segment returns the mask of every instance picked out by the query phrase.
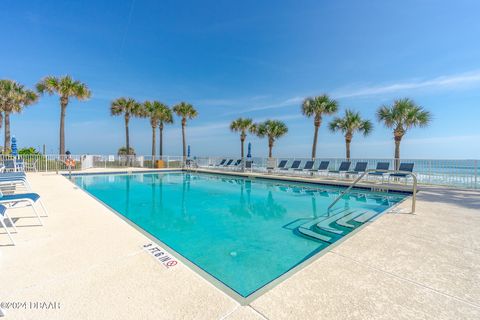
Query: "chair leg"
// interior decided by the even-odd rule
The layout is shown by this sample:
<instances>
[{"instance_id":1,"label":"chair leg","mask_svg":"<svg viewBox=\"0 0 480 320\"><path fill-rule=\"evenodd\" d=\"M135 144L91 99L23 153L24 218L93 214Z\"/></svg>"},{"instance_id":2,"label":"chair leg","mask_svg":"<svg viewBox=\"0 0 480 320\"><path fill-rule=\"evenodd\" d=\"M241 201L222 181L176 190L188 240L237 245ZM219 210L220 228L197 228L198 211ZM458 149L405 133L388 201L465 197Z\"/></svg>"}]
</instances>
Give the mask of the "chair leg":
<instances>
[{"instance_id":1,"label":"chair leg","mask_svg":"<svg viewBox=\"0 0 480 320\"><path fill-rule=\"evenodd\" d=\"M39 214L35 206L35 203L31 202L30 205L33 209L33 210L37 217L39 221L40 225L44 226L43 225L43 223Z\"/></svg>"},{"instance_id":2,"label":"chair leg","mask_svg":"<svg viewBox=\"0 0 480 320\"><path fill-rule=\"evenodd\" d=\"M45 217L48 217L48 212L44 204L43 203L43 202L40 198L38 201L40 204L45 214Z\"/></svg>"},{"instance_id":3,"label":"chair leg","mask_svg":"<svg viewBox=\"0 0 480 320\"><path fill-rule=\"evenodd\" d=\"M15 245L15 243L8 229L4 223L3 218L0 218L0 223L4 229L5 229L8 236L12 244Z\"/></svg>"},{"instance_id":4,"label":"chair leg","mask_svg":"<svg viewBox=\"0 0 480 320\"><path fill-rule=\"evenodd\" d=\"M4 215L9 221L15 232L16 233L18 233L18 231L13 221L9 215L8 216L7 212L5 212Z\"/></svg>"}]
</instances>

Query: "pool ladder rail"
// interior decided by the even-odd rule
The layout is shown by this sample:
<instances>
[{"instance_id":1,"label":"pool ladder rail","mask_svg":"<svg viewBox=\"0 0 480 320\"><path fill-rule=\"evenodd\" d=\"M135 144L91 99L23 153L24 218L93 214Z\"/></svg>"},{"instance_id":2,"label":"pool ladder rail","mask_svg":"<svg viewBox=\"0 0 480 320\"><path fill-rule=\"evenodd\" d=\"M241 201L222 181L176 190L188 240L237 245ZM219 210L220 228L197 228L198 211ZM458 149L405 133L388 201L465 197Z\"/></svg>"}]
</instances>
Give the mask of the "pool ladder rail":
<instances>
[{"instance_id":1,"label":"pool ladder rail","mask_svg":"<svg viewBox=\"0 0 480 320\"><path fill-rule=\"evenodd\" d=\"M332 202L328 208L329 214L331 210L343 197L343 196L350 192L362 179L370 173L374 172L383 173L387 173L404 174L413 178L412 193L412 205L411 214L415 213L416 207L416 199L417 187L418 183L416 174L412 172L408 171L390 170L384 170L368 169L360 175L353 181L347 189L340 193L340 195Z\"/></svg>"}]
</instances>

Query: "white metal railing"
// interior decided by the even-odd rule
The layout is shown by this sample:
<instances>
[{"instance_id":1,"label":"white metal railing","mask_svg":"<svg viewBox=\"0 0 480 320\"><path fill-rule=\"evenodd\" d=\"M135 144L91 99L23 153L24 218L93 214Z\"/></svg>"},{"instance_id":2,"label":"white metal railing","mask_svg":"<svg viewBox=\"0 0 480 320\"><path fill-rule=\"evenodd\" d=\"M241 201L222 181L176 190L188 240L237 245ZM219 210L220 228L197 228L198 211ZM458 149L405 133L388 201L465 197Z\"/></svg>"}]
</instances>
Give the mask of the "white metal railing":
<instances>
[{"instance_id":1,"label":"white metal railing","mask_svg":"<svg viewBox=\"0 0 480 320\"><path fill-rule=\"evenodd\" d=\"M401 159L399 162L414 163L414 168L419 184L441 185L475 189L480 189L479 168L480 160L450 160L428 159ZM128 167L149 168L157 168L157 160L163 160L162 167L169 168L183 168L185 164L182 156L173 156L153 157L149 155L126 156L110 155L70 155L76 164L72 167L73 171L83 170L91 168L124 168ZM8 164L11 168L11 162L14 160L19 170L30 171L61 171L68 170L65 160L65 156L53 155L20 155L16 157L9 155L0 155L0 164ZM239 155L231 157L191 157L196 166L213 168L223 159L240 159ZM356 158L350 160L352 164L352 170L357 162L368 162L368 169L375 169L378 162L388 162L391 169L395 169L395 159L372 159ZM251 158L252 166L251 171L260 172L267 172L268 158L260 157ZM317 158L315 163L316 167L320 161L330 161L329 170L337 169L342 161L347 161L343 158ZM280 160L288 160L287 167L295 160L301 160L300 169L309 158L292 158L275 158L277 166ZM244 167L229 167L222 168L228 170L238 170Z\"/></svg>"},{"instance_id":2,"label":"white metal railing","mask_svg":"<svg viewBox=\"0 0 480 320\"><path fill-rule=\"evenodd\" d=\"M328 208L328 213L334 207L336 203L342 199L345 194L349 193L351 189L355 187L362 179L370 173L388 173L401 174L407 176L411 176L413 180L412 189L412 209L411 214L415 213L416 207L416 201L417 185L418 183L416 174L408 171L390 170L384 170L368 169L357 177L350 185L348 188L341 192L339 196L330 204Z\"/></svg>"},{"instance_id":3,"label":"white metal railing","mask_svg":"<svg viewBox=\"0 0 480 320\"><path fill-rule=\"evenodd\" d=\"M400 159L399 163L414 163L414 171L417 176L418 182L420 184L449 186L463 188L480 189L480 167L480 160L451 160L429 159ZM354 168L357 162L367 162L367 169L375 169L378 162L388 162L390 165L390 169L395 169L396 159L380 158L375 159L361 158L349 159L352 163L350 169ZM223 159L237 159L240 157L202 157L198 158L199 166L211 167L218 163ZM252 157L253 165L252 171L263 172L267 171L267 158ZM334 170L339 168L341 161L348 161L344 158L319 158L315 159L315 167L321 161L330 161L328 170ZM282 160L287 160L287 166L291 165L293 161L297 160L301 161L300 169L302 168L306 161L311 160L310 158L296 158L280 157L275 159L277 164ZM292 174L301 173L301 171L296 172L290 171L285 172Z\"/></svg>"}]
</instances>

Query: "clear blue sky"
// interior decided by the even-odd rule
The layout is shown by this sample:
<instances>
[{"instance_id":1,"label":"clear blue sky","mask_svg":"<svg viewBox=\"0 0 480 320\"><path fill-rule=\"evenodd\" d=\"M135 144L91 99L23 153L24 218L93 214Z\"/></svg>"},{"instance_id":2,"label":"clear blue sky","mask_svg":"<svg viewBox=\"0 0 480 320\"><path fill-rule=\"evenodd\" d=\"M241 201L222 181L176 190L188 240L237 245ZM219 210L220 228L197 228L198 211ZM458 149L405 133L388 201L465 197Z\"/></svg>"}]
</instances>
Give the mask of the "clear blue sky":
<instances>
[{"instance_id":1,"label":"clear blue sky","mask_svg":"<svg viewBox=\"0 0 480 320\"><path fill-rule=\"evenodd\" d=\"M157 99L171 105L183 100L191 103L199 110L199 117L188 124L187 138L194 155L237 155L239 147L239 137L228 130L229 121L240 116L247 116L259 121L268 118L283 119L288 125L291 132L274 147L274 154L280 156L309 156L314 123L300 115L300 103L305 96L327 93L338 99L341 109L350 108L360 111L364 117L374 119L375 110L382 104L389 103L396 97L410 97L434 114L430 128L410 130L402 144L402 156L412 158L480 158L480 19L480 1L437 1L433 0L375 1L169 1L144 0L92 1L23 1L5 0L0 2L0 25L2 32L2 44L0 48L0 78L13 79L31 87L44 76L69 74L89 85L94 97L86 102L72 102L67 109L66 147L74 153L113 153L124 144L123 119L109 117L110 100L122 96L130 96L139 100ZM56 152L58 147L59 106L57 97L43 97L39 103L12 117L12 134L16 136L20 147L47 144L47 152ZM393 145L391 132L375 122L375 132L369 137L355 136L352 148L352 157L392 157ZM320 156L344 156L343 137L328 131L325 122L320 131L318 151ZM147 120L134 119L131 126L131 142L138 153L150 154L150 127ZM165 131L165 154L181 154L179 120ZM248 137L253 144L254 155L266 155L267 141Z\"/></svg>"}]
</instances>

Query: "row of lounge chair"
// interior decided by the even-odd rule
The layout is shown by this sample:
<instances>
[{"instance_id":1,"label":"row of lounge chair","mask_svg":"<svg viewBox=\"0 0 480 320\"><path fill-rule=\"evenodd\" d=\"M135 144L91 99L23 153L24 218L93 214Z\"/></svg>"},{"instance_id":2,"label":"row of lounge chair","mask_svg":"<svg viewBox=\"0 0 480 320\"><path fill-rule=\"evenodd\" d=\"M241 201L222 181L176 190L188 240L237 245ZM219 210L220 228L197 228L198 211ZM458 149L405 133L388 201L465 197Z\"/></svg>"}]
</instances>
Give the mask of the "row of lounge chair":
<instances>
[{"instance_id":1,"label":"row of lounge chair","mask_svg":"<svg viewBox=\"0 0 480 320\"><path fill-rule=\"evenodd\" d=\"M216 168L223 169L221 168L232 169L238 169L242 168L242 159L222 159L219 163L211 165L211 167ZM252 161L248 160L246 161L245 162L245 168L249 169L250 168L252 167Z\"/></svg>"},{"instance_id":2,"label":"row of lounge chair","mask_svg":"<svg viewBox=\"0 0 480 320\"><path fill-rule=\"evenodd\" d=\"M321 161L316 164L314 160L308 160L304 162L303 167L301 167L302 160L293 160L289 166L287 165L290 160L281 160L276 168L267 168L269 171L282 172L311 173L325 173L328 175L338 174L336 175L358 175L364 173L368 167L368 162L359 161L355 163L355 167L351 171L352 161L342 161L337 169L329 169L330 165L330 161ZM384 178L386 176L400 178L407 178L408 176L407 172L413 172L414 167L414 163L401 163L397 173L386 173L390 168L390 162L378 162L376 165L375 172L369 172L367 176L375 176ZM216 164L211 165L210 167L222 169L238 169L243 168L242 163L242 159L223 159ZM253 165L252 161L247 160L244 167L247 169L251 169Z\"/></svg>"},{"instance_id":3,"label":"row of lounge chair","mask_svg":"<svg viewBox=\"0 0 480 320\"><path fill-rule=\"evenodd\" d=\"M299 160L294 160L289 167L287 166L288 160L281 160L276 170L280 172L286 172L290 171L297 172L320 173L333 174L358 175L367 172L368 162L356 162L354 169L350 170L352 163L349 161L343 161L337 169L333 170L329 169L330 165L330 161L321 161L315 167L315 161L311 160L306 161L302 167L300 167L301 161ZM407 172L413 172L414 167L414 163L401 163L397 173L392 173L384 172L389 170L390 166L390 162L378 162L375 169L376 171L367 173L370 176L377 176L384 177L386 176L400 178L407 178L408 176Z\"/></svg>"},{"instance_id":4,"label":"row of lounge chair","mask_svg":"<svg viewBox=\"0 0 480 320\"><path fill-rule=\"evenodd\" d=\"M36 207L38 204L42 209L44 216L48 217L48 212L38 194L32 192L30 185L24 172L0 172L0 224L6 232L12 244L15 245L14 241L9 228L13 229L13 233L17 233L17 229L13 221L10 217L8 213L11 209L28 206L32 208L41 226L43 223L41 217ZM17 194L16 190L21 188L27 191L18 193ZM0 169L4 171L5 167Z\"/></svg>"}]
</instances>

